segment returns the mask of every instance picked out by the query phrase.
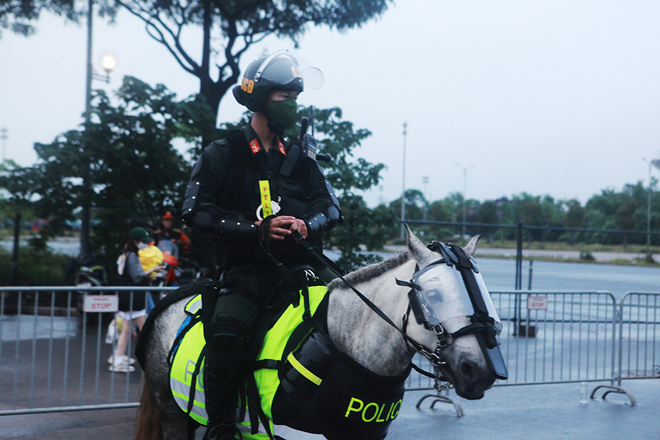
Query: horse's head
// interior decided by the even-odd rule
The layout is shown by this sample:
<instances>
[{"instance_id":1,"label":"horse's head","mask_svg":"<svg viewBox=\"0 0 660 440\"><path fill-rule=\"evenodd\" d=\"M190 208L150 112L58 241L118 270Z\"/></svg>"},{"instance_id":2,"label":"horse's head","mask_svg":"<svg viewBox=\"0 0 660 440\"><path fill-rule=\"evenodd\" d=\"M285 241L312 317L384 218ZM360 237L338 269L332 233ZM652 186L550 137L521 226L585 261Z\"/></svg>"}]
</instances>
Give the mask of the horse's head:
<instances>
[{"instance_id":1,"label":"horse's head","mask_svg":"<svg viewBox=\"0 0 660 440\"><path fill-rule=\"evenodd\" d=\"M448 381L452 383L458 395L471 400L483 398L485 390L491 388L496 378L506 379L506 369L497 344L496 335L502 327L484 283L471 257L474 253L480 236L473 237L465 248L435 242L430 245L432 251L408 229L408 247L411 257L417 261L418 268L411 281L410 300L415 319L410 319L408 334L425 347L428 353L423 353L435 363Z\"/></svg>"}]
</instances>

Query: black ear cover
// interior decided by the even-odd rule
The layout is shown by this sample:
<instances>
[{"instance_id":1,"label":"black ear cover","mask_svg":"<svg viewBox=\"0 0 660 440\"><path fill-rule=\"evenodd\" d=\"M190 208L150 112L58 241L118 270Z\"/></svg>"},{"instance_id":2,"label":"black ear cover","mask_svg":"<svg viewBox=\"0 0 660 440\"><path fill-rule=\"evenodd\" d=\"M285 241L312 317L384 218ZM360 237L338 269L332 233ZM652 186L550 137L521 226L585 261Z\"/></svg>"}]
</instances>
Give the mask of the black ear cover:
<instances>
[{"instance_id":1,"label":"black ear cover","mask_svg":"<svg viewBox=\"0 0 660 440\"><path fill-rule=\"evenodd\" d=\"M241 87L239 86L235 86L232 90L232 92L237 102L242 105L245 105L243 101L241 91Z\"/></svg>"}]
</instances>

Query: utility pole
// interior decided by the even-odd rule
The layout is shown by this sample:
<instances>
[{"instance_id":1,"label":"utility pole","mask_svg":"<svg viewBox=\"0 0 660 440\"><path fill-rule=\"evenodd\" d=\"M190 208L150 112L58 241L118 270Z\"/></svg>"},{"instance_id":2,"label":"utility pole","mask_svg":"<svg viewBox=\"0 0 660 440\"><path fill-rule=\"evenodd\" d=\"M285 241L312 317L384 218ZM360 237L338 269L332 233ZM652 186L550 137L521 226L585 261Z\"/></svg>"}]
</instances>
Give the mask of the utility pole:
<instances>
[{"instance_id":1,"label":"utility pole","mask_svg":"<svg viewBox=\"0 0 660 440\"><path fill-rule=\"evenodd\" d=\"M464 237L466 233L466 225L465 227L466 219L466 184L467 170L474 167L473 166L473 165L466 167L458 163L457 162L457 166L461 167L463 170L463 178L464 182L463 189L463 217L462 236Z\"/></svg>"},{"instance_id":2,"label":"utility pole","mask_svg":"<svg viewBox=\"0 0 660 440\"><path fill-rule=\"evenodd\" d=\"M405 219L405 171L406 149L407 123L408 122L404 122L403 127L403 163L402 184L401 207L401 215L400 236L401 240L405 238L405 227L404 223Z\"/></svg>"},{"instance_id":3,"label":"utility pole","mask_svg":"<svg viewBox=\"0 0 660 440\"><path fill-rule=\"evenodd\" d=\"M82 186L83 190L82 199L81 222L80 247L80 258L83 258L89 254L90 213L90 185L89 178L90 164L86 161L83 166ZM86 64L86 82L85 105L84 122L85 132L88 132L91 119L91 95L93 71L92 60L93 6L93 0L88 0L87 23L87 41ZM83 155L83 161L88 160ZM83 147L87 150L87 144Z\"/></svg>"},{"instance_id":4,"label":"utility pole","mask_svg":"<svg viewBox=\"0 0 660 440\"><path fill-rule=\"evenodd\" d=\"M653 165L660 170L660 159L650 160L643 158L644 162L648 162L649 168L648 175L649 173L649 179L647 195L647 253L650 253L650 245L651 215L651 207L652 185L652 175L651 173Z\"/></svg>"},{"instance_id":5,"label":"utility pole","mask_svg":"<svg viewBox=\"0 0 660 440\"><path fill-rule=\"evenodd\" d=\"M425 198L424 215L423 220L426 221L427 219L428 201L427 186L429 182L429 177L427 176L423 176L422 178L422 182L424 186L424 200Z\"/></svg>"},{"instance_id":6,"label":"utility pole","mask_svg":"<svg viewBox=\"0 0 660 440\"><path fill-rule=\"evenodd\" d=\"M8 131L7 128L4 128L0 129L0 138L2 141L2 162L4 163L6 159L6 141L8 137L7 134Z\"/></svg>"},{"instance_id":7,"label":"utility pole","mask_svg":"<svg viewBox=\"0 0 660 440\"><path fill-rule=\"evenodd\" d=\"M96 74L93 69L92 60L93 11L94 0L88 0L87 25L86 77L85 109L84 118L85 133L89 130L91 121L92 82L94 79L110 83L110 73L116 66L116 61L112 55L109 54L103 57L103 67L106 73L105 76ZM81 259L89 254L90 214L91 199L92 193L90 179L90 173L91 165L88 161L87 157L83 155L84 162L82 169L82 196L80 250L80 257ZM83 148L87 149L88 146L83 143ZM88 141L87 137L84 137L86 143Z\"/></svg>"}]
</instances>

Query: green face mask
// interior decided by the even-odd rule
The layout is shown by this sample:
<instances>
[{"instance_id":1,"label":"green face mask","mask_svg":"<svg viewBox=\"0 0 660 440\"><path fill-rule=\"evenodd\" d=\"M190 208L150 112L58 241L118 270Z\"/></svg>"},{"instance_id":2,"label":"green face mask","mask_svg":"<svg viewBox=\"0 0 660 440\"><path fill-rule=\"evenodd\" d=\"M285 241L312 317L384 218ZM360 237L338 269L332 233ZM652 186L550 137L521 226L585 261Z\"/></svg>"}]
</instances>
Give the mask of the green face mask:
<instances>
[{"instance_id":1,"label":"green face mask","mask_svg":"<svg viewBox=\"0 0 660 440\"><path fill-rule=\"evenodd\" d=\"M288 98L282 101L270 101L265 108L265 113L270 121L283 130L292 125L295 121L298 107L296 99L292 98Z\"/></svg>"}]
</instances>

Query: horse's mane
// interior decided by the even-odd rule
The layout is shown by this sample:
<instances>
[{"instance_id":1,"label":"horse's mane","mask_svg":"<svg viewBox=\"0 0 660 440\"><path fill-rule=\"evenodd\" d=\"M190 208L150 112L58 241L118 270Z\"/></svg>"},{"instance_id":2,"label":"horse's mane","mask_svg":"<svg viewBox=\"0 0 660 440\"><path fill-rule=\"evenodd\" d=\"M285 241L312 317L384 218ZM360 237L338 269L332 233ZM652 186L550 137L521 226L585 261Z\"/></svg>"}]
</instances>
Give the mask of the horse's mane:
<instances>
[{"instance_id":1,"label":"horse's mane","mask_svg":"<svg viewBox=\"0 0 660 440\"><path fill-rule=\"evenodd\" d=\"M375 264L368 265L346 275L344 279L354 286L369 281L382 275L387 272L392 270L406 263L410 258L409 252L404 252L396 256ZM338 278L331 281L328 285L328 290L331 291L337 288L346 286L344 282Z\"/></svg>"}]
</instances>

